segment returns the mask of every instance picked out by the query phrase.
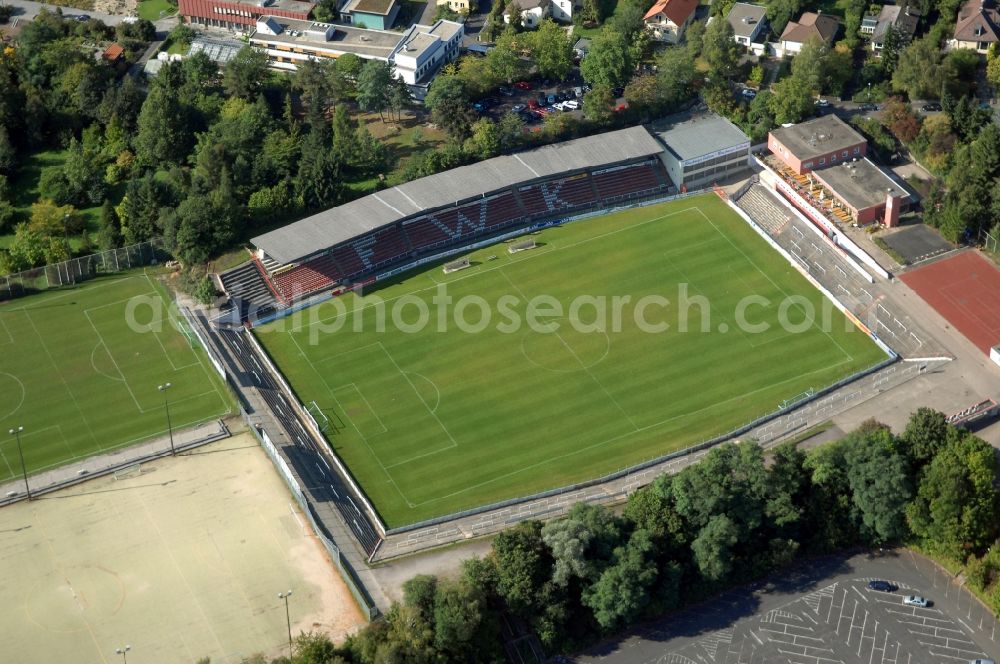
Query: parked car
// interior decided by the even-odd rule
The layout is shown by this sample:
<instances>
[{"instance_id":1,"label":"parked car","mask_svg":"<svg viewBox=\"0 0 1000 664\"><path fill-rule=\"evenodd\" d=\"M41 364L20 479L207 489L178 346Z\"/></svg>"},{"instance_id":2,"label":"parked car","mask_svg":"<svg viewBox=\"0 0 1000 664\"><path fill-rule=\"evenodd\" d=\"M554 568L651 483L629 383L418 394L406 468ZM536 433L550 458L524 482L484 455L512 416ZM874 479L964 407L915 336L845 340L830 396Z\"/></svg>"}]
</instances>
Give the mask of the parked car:
<instances>
[{"instance_id":1,"label":"parked car","mask_svg":"<svg viewBox=\"0 0 1000 664\"><path fill-rule=\"evenodd\" d=\"M872 580L867 585L868 589L883 592L893 592L896 590L896 586L884 580Z\"/></svg>"},{"instance_id":2,"label":"parked car","mask_svg":"<svg viewBox=\"0 0 1000 664\"><path fill-rule=\"evenodd\" d=\"M815 100L815 104L817 107L824 108L828 107L830 104L828 100L823 98L822 98Z\"/></svg>"},{"instance_id":3,"label":"parked car","mask_svg":"<svg viewBox=\"0 0 1000 664\"><path fill-rule=\"evenodd\" d=\"M75 16L75 20L79 22L85 22L91 19L91 16L86 14L83 14Z\"/></svg>"},{"instance_id":4,"label":"parked car","mask_svg":"<svg viewBox=\"0 0 1000 664\"><path fill-rule=\"evenodd\" d=\"M536 102L539 107L543 107L548 105L548 100L546 96L542 95L538 97Z\"/></svg>"},{"instance_id":5,"label":"parked car","mask_svg":"<svg viewBox=\"0 0 1000 664\"><path fill-rule=\"evenodd\" d=\"M501 95L508 97L514 96L514 90L511 88L505 86L501 86L498 90Z\"/></svg>"},{"instance_id":6,"label":"parked car","mask_svg":"<svg viewBox=\"0 0 1000 664\"><path fill-rule=\"evenodd\" d=\"M564 105L571 110L576 110L580 108L580 102L574 99L563 103Z\"/></svg>"},{"instance_id":7,"label":"parked car","mask_svg":"<svg viewBox=\"0 0 1000 664\"><path fill-rule=\"evenodd\" d=\"M519 81L514 84L514 88L521 90L528 91L534 89L530 82L524 81Z\"/></svg>"},{"instance_id":8,"label":"parked car","mask_svg":"<svg viewBox=\"0 0 1000 664\"><path fill-rule=\"evenodd\" d=\"M527 103L528 108L532 110L536 110L540 106L537 100L535 99L530 99Z\"/></svg>"},{"instance_id":9,"label":"parked car","mask_svg":"<svg viewBox=\"0 0 1000 664\"><path fill-rule=\"evenodd\" d=\"M574 95L575 97L579 98L583 96L584 92L582 86L578 86L573 89Z\"/></svg>"},{"instance_id":10,"label":"parked car","mask_svg":"<svg viewBox=\"0 0 1000 664\"><path fill-rule=\"evenodd\" d=\"M524 110L525 110L526 106L523 104L515 104L511 109L511 111L515 113L519 113Z\"/></svg>"},{"instance_id":11,"label":"parked car","mask_svg":"<svg viewBox=\"0 0 1000 664\"><path fill-rule=\"evenodd\" d=\"M753 99L756 97L757 93L754 89L747 88L742 89L740 94L747 99Z\"/></svg>"},{"instance_id":12,"label":"parked car","mask_svg":"<svg viewBox=\"0 0 1000 664\"><path fill-rule=\"evenodd\" d=\"M903 604L916 607L925 608L929 606L929 603L927 599L921 596L908 595L903 599Z\"/></svg>"},{"instance_id":13,"label":"parked car","mask_svg":"<svg viewBox=\"0 0 1000 664\"><path fill-rule=\"evenodd\" d=\"M612 90L612 92L614 97L617 98L624 96L624 88L622 87L617 87Z\"/></svg>"},{"instance_id":14,"label":"parked car","mask_svg":"<svg viewBox=\"0 0 1000 664\"><path fill-rule=\"evenodd\" d=\"M546 98L547 104L551 106L555 104L559 100L555 94L549 94Z\"/></svg>"},{"instance_id":15,"label":"parked car","mask_svg":"<svg viewBox=\"0 0 1000 664\"><path fill-rule=\"evenodd\" d=\"M921 108L922 111L927 112L938 112L942 111L942 104L935 102L934 102L923 105Z\"/></svg>"},{"instance_id":16,"label":"parked car","mask_svg":"<svg viewBox=\"0 0 1000 664\"><path fill-rule=\"evenodd\" d=\"M879 109L878 105L873 103L863 103L859 105L859 110L865 112L874 111L878 111Z\"/></svg>"},{"instance_id":17,"label":"parked car","mask_svg":"<svg viewBox=\"0 0 1000 664\"><path fill-rule=\"evenodd\" d=\"M994 660L982 659L976 659L970 661L970 664L995 664Z\"/></svg>"}]
</instances>

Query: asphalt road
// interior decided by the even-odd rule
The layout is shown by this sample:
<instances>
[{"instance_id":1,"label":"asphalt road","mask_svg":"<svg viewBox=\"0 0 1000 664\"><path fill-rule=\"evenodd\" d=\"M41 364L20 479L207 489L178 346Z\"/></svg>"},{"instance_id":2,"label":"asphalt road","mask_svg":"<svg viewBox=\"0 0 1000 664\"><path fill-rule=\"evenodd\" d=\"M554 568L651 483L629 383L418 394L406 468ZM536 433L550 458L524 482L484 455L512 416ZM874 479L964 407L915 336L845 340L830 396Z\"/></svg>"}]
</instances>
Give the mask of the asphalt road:
<instances>
[{"instance_id":1,"label":"asphalt road","mask_svg":"<svg viewBox=\"0 0 1000 664\"><path fill-rule=\"evenodd\" d=\"M783 572L752 586L731 591L705 603L646 626L617 641L606 643L576 658L576 662L691 664L943 664L967 663L976 658L1000 659L1000 631L996 619L931 561L903 549L878 555L828 557L806 561L795 570ZM889 580L900 588L892 594L867 589L869 579ZM903 605L903 597L910 594L922 595L933 602L927 609Z\"/></svg>"}]
</instances>

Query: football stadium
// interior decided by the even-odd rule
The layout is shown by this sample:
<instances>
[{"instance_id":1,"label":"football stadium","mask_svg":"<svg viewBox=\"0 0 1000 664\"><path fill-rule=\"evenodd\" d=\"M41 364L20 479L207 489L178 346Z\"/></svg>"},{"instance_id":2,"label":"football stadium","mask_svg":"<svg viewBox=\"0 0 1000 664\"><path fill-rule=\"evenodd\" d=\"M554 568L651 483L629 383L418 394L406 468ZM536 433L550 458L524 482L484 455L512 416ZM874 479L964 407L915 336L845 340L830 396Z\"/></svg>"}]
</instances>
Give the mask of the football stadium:
<instances>
[{"instance_id":1,"label":"football stadium","mask_svg":"<svg viewBox=\"0 0 1000 664\"><path fill-rule=\"evenodd\" d=\"M217 374L207 368L207 357L188 327L169 310L169 299L161 285L144 273L99 278L68 290L56 290L0 304L0 436L0 481L22 475L16 438L7 431L23 427L19 437L28 474L78 459L168 434L167 399L173 429L181 429L232 412L232 400ZM165 393L157 389L168 382L172 385Z\"/></svg>"},{"instance_id":2,"label":"football stadium","mask_svg":"<svg viewBox=\"0 0 1000 664\"><path fill-rule=\"evenodd\" d=\"M536 249L509 253L523 238L463 254L471 267L445 275L440 263L405 274L366 296L352 292L303 312L256 328L257 336L324 429L326 436L390 528L598 477L730 431L812 390L816 390L885 359L883 352L836 311L824 306L824 298L717 197L710 195L639 208L549 228L531 236ZM686 286L689 299L709 302L707 327L701 309L689 307L688 331L682 332L681 309L665 306L647 318L664 331L643 331L626 305L619 324L590 307L571 308L582 293L599 302L627 296L635 303L650 295L678 299ZM458 329L455 312L443 312L448 330L436 326L442 312L433 300L444 288L455 303L477 297L488 305L472 307L463 317L473 330ZM527 321L529 302L542 295L559 303L546 321L552 330L512 324L512 332L500 327L512 320ZM734 320L741 299L754 295L774 303L756 310L754 321L768 327L766 332L743 332ZM788 317L809 329L790 332L779 325L779 304L792 298L806 306ZM489 305L510 297L512 314L500 323Z\"/></svg>"},{"instance_id":3,"label":"football stadium","mask_svg":"<svg viewBox=\"0 0 1000 664\"><path fill-rule=\"evenodd\" d=\"M681 191L665 168L666 138L635 127L491 159L389 188L254 238L253 261L219 276L220 282L263 349L388 532L603 477L729 433L886 360L886 353L719 195ZM735 151L722 145L690 167L703 175L715 168L729 169Z\"/></svg>"}]
</instances>

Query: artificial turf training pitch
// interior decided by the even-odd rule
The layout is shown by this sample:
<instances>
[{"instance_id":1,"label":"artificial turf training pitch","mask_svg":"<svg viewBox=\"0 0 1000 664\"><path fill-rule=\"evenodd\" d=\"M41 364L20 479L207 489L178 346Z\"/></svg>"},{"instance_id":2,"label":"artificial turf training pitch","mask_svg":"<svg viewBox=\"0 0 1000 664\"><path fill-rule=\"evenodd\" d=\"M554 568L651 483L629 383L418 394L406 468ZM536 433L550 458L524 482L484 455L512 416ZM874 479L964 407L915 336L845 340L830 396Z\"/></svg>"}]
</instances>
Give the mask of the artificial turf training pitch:
<instances>
[{"instance_id":1,"label":"artificial turf training pitch","mask_svg":"<svg viewBox=\"0 0 1000 664\"><path fill-rule=\"evenodd\" d=\"M24 426L21 440L26 465L29 473L168 433L163 394L157 386L169 382L170 417L175 430L225 414L231 410L231 400L191 333L170 323L163 288L141 272L125 276L104 277L74 288L29 296L0 304L0 482L22 474L15 439L7 433L13 427ZM128 324L129 315L138 326Z\"/></svg>"},{"instance_id":2,"label":"artificial turf training pitch","mask_svg":"<svg viewBox=\"0 0 1000 664\"><path fill-rule=\"evenodd\" d=\"M715 195L709 195L602 216L547 229L534 236L539 248L509 255L505 243L470 252L471 268L445 275L439 264L410 272L362 298L352 294L256 329L256 333L303 402L313 410L330 441L390 528L597 477L731 431L812 389L819 389L885 358L876 345L834 309L821 330L824 297ZM490 323L481 333L462 331L455 323L454 308L466 296L481 296L492 310ZM564 306L557 329L526 325L528 300L548 294ZM816 321L791 332L778 325L781 301L792 295L812 303ZM679 284L687 284L688 297L704 296L710 304L710 324L703 332L699 307L688 308L688 332L679 331ZM608 313L598 331L582 329L596 318L594 306L581 306L572 325L568 306L580 295L606 296ZM646 307L646 321L671 325L666 332L645 331L635 320L635 302L647 295L662 295L671 303ZM745 332L736 325L739 300L750 295L768 297L771 305L750 304L744 316L750 323L769 323L768 332ZM438 284L445 284L453 303L445 312L446 332L439 331ZM523 323L503 331L502 296L518 301L510 308ZM631 296L617 331L611 313L612 296ZM466 307L463 320L473 324L483 319L479 304ZM798 325L808 305L791 306L786 318ZM417 332L421 305L428 310L428 324ZM375 323L380 307L387 322L381 332ZM393 324L394 309L403 325Z\"/></svg>"}]
</instances>

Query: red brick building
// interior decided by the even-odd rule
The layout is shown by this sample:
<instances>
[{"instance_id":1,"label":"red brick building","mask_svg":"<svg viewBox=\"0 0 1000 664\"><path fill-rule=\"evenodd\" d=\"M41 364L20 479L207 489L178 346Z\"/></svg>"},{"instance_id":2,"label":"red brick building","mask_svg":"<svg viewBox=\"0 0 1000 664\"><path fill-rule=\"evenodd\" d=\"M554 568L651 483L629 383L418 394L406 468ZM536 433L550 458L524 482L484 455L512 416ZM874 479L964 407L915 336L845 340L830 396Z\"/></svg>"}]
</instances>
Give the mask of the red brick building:
<instances>
[{"instance_id":1,"label":"red brick building","mask_svg":"<svg viewBox=\"0 0 1000 664\"><path fill-rule=\"evenodd\" d=\"M189 23L208 26L226 28L245 32L254 30L258 17L266 15L302 20L308 20L316 3L299 0L183 0L179 0L179 13Z\"/></svg>"},{"instance_id":2,"label":"red brick building","mask_svg":"<svg viewBox=\"0 0 1000 664\"><path fill-rule=\"evenodd\" d=\"M831 165L854 159L861 159L866 155L867 141L863 136L833 114L829 114L801 123L787 127L781 127L770 132L768 138L768 149L799 175Z\"/></svg>"}]
</instances>

